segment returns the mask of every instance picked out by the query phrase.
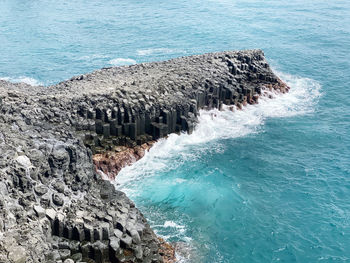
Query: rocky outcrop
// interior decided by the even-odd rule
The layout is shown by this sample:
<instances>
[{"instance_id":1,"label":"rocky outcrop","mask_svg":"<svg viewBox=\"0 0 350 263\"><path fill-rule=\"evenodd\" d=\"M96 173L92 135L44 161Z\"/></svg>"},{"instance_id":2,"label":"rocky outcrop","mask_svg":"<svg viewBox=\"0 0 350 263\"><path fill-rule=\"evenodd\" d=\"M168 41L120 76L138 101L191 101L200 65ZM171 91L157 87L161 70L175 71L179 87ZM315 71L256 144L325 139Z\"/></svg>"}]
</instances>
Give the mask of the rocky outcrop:
<instances>
[{"instance_id":1,"label":"rocky outcrop","mask_svg":"<svg viewBox=\"0 0 350 263\"><path fill-rule=\"evenodd\" d=\"M173 255L165 255L165 251L172 251L154 233L141 213L124 193L115 190L111 182L102 180L94 168L93 157L97 167L112 174L117 173L119 168L113 169L113 165L102 160L114 156L118 168L134 160L132 156L143 156L137 149L146 149L145 144L174 132L186 131L191 132L195 126L199 108L219 108L223 104L239 106L255 102L264 89L274 89L285 93L289 88L272 73L261 50L215 53L175 59L167 61L115 68L106 68L48 87L34 87L24 84L13 84L0 79L0 262L143 262L156 262L169 261Z\"/></svg>"},{"instance_id":2,"label":"rocky outcrop","mask_svg":"<svg viewBox=\"0 0 350 263\"><path fill-rule=\"evenodd\" d=\"M93 155L93 162L97 171L102 171L109 179L114 180L119 171L126 166L130 165L135 162L142 158L145 154L152 146L156 141L149 141L149 142L139 145L132 147L120 146L116 146L111 150L105 151L101 153L97 153Z\"/></svg>"}]
</instances>

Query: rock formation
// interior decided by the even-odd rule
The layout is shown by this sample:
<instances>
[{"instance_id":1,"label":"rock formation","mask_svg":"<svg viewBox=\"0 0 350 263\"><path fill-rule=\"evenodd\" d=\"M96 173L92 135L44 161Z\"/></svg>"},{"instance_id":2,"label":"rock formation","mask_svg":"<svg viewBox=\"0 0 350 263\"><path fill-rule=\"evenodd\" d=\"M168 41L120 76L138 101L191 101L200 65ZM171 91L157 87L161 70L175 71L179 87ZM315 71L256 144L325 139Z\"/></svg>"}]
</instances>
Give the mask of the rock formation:
<instances>
[{"instance_id":1,"label":"rock formation","mask_svg":"<svg viewBox=\"0 0 350 263\"><path fill-rule=\"evenodd\" d=\"M274 75L260 50L214 53L174 59L167 61L112 68L105 68L86 75L82 75L49 87L34 87L22 83L15 84L0 80L0 262L24 263L29 262L154 262L169 261L170 256L163 253L170 249L154 233L141 213L123 192L117 191L109 181L102 180L96 171L92 159L94 154L96 167L112 174L120 170L113 170L115 163L101 162L107 153L116 153L123 147L132 148L131 159L133 154L141 157L142 153L136 150L148 148L144 145L173 132L185 131L190 132L194 129L199 109L220 108L222 104L241 106L256 101L264 89L274 89L285 93L289 88ZM129 164L131 160L119 163L117 167ZM118 161L126 156L114 154Z\"/></svg>"}]
</instances>

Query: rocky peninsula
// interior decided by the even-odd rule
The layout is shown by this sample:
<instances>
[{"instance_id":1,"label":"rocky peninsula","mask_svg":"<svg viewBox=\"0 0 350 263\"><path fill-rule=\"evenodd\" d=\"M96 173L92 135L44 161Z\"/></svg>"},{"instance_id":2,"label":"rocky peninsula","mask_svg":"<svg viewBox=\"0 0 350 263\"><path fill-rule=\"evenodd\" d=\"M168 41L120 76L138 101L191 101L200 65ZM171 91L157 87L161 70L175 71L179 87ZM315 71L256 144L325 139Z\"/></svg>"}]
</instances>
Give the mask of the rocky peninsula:
<instances>
[{"instance_id":1,"label":"rocky peninsula","mask_svg":"<svg viewBox=\"0 0 350 263\"><path fill-rule=\"evenodd\" d=\"M183 57L161 62L147 63L121 67L105 68L91 73L78 76L53 86L31 86L23 83L15 84L0 80L0 262L22 263L37 262L174 262L174 254L170 246L156 236L142 214L125 194L116 190L110 181L101 179L101 171L112 179L122 167L141 158L154 141L171 133L185 131L191 133L196 125L199 109L221 108L222 104L235 105L238 109L249 103L257 103L260 95L267 89L286 93L289 89L271 70L261 50L245 51L233 51Z\"/></svg>"}]
</instances>

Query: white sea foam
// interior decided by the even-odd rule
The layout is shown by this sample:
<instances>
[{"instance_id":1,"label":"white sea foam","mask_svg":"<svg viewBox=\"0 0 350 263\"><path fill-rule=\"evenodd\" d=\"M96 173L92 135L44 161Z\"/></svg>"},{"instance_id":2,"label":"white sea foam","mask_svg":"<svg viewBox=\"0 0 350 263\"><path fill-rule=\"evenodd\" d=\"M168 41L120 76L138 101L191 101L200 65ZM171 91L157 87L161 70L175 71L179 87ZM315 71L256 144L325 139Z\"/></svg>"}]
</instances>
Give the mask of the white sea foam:
<instances>
[{"instance_id":1,"label":"white sea foam","mask_svg":"<svg viewBox=\"0 0 350 263\"><path fill-rule=\"evenodd\" d=\"M19 83L21 82L24 83L34 86L39 86L44 84L34 78L23 76L21 76L16 78L6 77L0 77L1 80L5 80L10 82Z\"/></svg>"},{"instance_id":2,"label":"white sea foam","mask_svg":"<svg viewBox=\"0 0 350 263\"><path fill-rule=\"evenodd\" d=\"M173 221L165 221L164 225L163 226L167 228L169 227L173 228L182 229L185 227L183 226L178 224Z\"/></svg>"},{"instance_id":3,"label":"white sea foam","mask_svg":"<svg viewBox=\"0 0 350 263\"><path fill-rule=\"evenodd\" d=\"M186 151L186 148L195 145L200 145L205 151L206 143L217 139L228 138L235 138L244 136L261 131L266 119L273 118L291 117L297 115L311 113L314 109L320 95L320 87L319 83L311 79L298 77L282 73L277 73L291 88L289 93L282 94L268 93L275 98L271 99L267 97L261 97L258 104L253 105L249 105L240 110L235 109L233 112L227 108L223 111L213 110L208 111L200 110L199 123L194 131L191 135L185 134L178 135L174 134L169 135L167 139L160 139L145 155L142 159L130 166L123 168L119 173L117 179L118 187L132 196L137 191L132 191L132 184L146 177L153 176L159 171L176 168L182 162L171 162L172 157L177 156L182 156L183 161L189 158L194 158L192 151Z\"/></svg>"},{"instance_id":4,"label":"white sea foam","mask_svg":"<svg viewBox=\"0 0 350 263\"><path fill-rule=\"evenodd\" d=\"M191 135L185 134L178 135L174 134L169 135L167 139L160 139L145 155L142 159L130 166L123 168L118 175L117 180L118 188L126 192L131 198L135 197L139 194L138 187L142 185L141 181L149 177L157 176L158 172L174 169L181 164L181 160L184 161L190 159L194 161L196 157L189 148L197 145L200 150L207 151L212 145L207 142L225 138L235 138L262 131L266 119L271 118L282 118L305 114L312 113L320 95L320 85L315 81L307 78L303 78L281 73L277 73L291 88L289 93L284 94L268 93L274 98L262 97L259 100L259 104L249 105L241 110L235 109L233 113L227 106L223 111L213 110L207 111L201 110L197 127ZM181 249L177 247L176 256L179 262L190 262L196 253L192 251L191 239L187 235L186 227L180 224L180 219L173 221L165 220L163 224L159 222L153 222L152 226L159 235L170 230L169 234L162 237L167 240L171 238L177 238L186 242L189 249ZM173 182L175 184L183 183L182 178ZM172 233L171 228L176 229L175 233ZM173 159L180 156L175 163Z\"/></svg>"},{"instance_id":5,"label":"white sea foam","mask_svg":"<svg viewBox=\"0 0 350 263\"><path fill-rule=\"evenodd\" d=\"M166 240L170 238L177 237L181 240L183 240L187 242L189 242L192 240L191 238L186 236L185 233L186 233L186 229L184 225L181 225L173 221L167 220L163 223L165 224L154 224L154 222L151 222L153 228L156 234L160 236ZM174 233L168 235L164 235L164 230L170 231Z\"/></svg>"},{"instance_id":6,"label":"white sea foam","mask_svg":"<svg viewBox=\"0 0 350 263\"><path fill-rule=\"evenodd\" d=\"M105 55L99 54L94 54L90 55L87 55L79 57L78 60L89 60L102 59L110 57Z\"/></svg>"},{"instance_id":7,"label":"white sea foam","mask_svg":"<svg viewBox=\"0 0 350 263\"><path fill-rule=\"evenodd\" d=\"M111 64L115 66L119 66L128 65L136 64L137 63L134 59L126 58L115 58L117 59L113 59L109 61L109 64Z\"/></svg>"},{"instance_id":8,"label":"white sea foam","mask_svg":"<svg viewBox=\"0 0 350 263\"><path fill-rule=\"evenodd\" d=\"M137 50L137 54L140 56L147 56L156 54L160 55L163 54L167 54L183 52L181 51L176 49L162 48L151 48L149 49L141 49Z\"/></svg>"},{"instance_id":9,"label":"white sea foam","mask_svg":"<svg viewBox=\"0 0 350 263\"><path fill-rule=\"evenodd\" d=\"M175 184L181 184L187 182L187 180L182 178L176 178L174 181Z\"/></svg>"},{"instance_id":10,"label":"white sea foam","mask_svg":"<svg viewBox=\"0 0 350 263\"><path fill-rule=\"evenodd\" d=\"M8 77L0 77L0 80L10 81L10 78Z\"/></svg>"}]
</instances>

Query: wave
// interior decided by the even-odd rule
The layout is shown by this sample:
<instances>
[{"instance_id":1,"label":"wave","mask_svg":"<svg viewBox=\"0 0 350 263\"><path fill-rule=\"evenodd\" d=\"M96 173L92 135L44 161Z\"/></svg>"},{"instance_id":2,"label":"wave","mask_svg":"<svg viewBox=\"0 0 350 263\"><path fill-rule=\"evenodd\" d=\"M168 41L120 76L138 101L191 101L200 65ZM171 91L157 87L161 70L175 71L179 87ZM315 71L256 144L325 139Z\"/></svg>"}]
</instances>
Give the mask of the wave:
<instances>
[{"instance_id":1,"label":"wave","mask_svg":"<svg viewBox=\"0 0 350 263\"><path fill-rule=\"evenodd\" d=\"M133 189L133 183L141 180L146 177L153 176L159 171L176 168L175 165L180 165L179 162L171 162L172 157L179 155L185 160L189 158L195 158L188 148L198 144L205 152L206 143L213 140L243 137L253 133L260 132L267 118L280 118L312 113L318 100L321 95L321 85L316 81L311 79L294 76L278 72L277 74L291 87L290 91L285 94L270 93L273 99L267 97L260 97L258 104L252 105L248 105L241 110L234 109L234 113L227 107L222 111L215 109L208 111L200 110L199 122L194 131L191 135L183 133L180 135L172 134L165 138L159 140L145 155L142 159L130 166L123 168L119 173L116 180L117 188L127 192L130 196L137 194ZM180 180L172 182L177 184L184 183Z\"/></svg>"},{"instance_id":2,"label":"wave","mask_svg":"<svg viewBox=\"0 0 350 263\"><path fill-rule=\"evenodd\" d=\"M132 65L137 63L136 60L128 58L115 58L117 59L113 59L109 61L109 64L111 64L115 66Z\"/></svg>"},{"instance_id":3,"label":"wave","mask_svg":"<svg viewBox=\"0 0 350 263\"><path fill-rule=\"evenodd\" d=\"M155 227L173 228L181 230L179 231L181 232L185 227L185 226L177 224L177 223L173 221L172 221L169 220L165 221L163 225L155 225Z\"/></svg>"},{"instance_id":4,"label":"wave","mask_svg":"<svg viewBox=\"0 0 350 263\"><path fill-rule=\"evenodd\" d=\"M137 54L140 56L144 56L155 55L169 54L174 53L182 53L184 52L176 49L162 48L151 48L149 49L141 49L137 50Z\"/></svg>"},{"instance_id":5,"label":"wave","mask_svg":"<svg viewBox=\"0 0 350 263\"><path fill-rule=\"evenodd\" d=\"M24 76L21 76L16 78L6 77L0 77L0 80L3 80L15 83L24 83L28 84L32 86L42 86L43 84L43 83L33 78Z\"/></svg>"},{"instance_id":6,"label":"wave","mask_svg":"<svg viewBox=\"0 0 350 263\"><path fill-rule=\"evenodd\" d=\"M319 83L311 79L294 76L278 72L277 74L291 87L290 92L285 94L269 93L273 98L261 97L258 104L248 105L241 110L234 109L234 113L228 106L222 111L215 110L200 111L199 122L192 134L172 134L165 138L159 140L145 155L142 159L130 166L123 168L119 173L116 179L116 188L125 192L132 199L143 200L142 192L143 181L151 180L161 174L176 169L188 160L195 161L198 153L206 154L215 143L207 143L216 140L223 139L241 137L260 132L266 120L270 118L285 118L312 113L321 95L321 87ZM176 242L176 256L180 262L198 262L202 260L193 260L197 253L193 250L195 246L191 237L191 233L188 233L186 220L179 215L165 216L163 209L146 207L150 223L155 232L166 240L180 240L184 242ZM167 186L172 185L181 187L180 184L188 183L186 179L179 178L164 182ZM213 150L219 152L223 148L218 147Z\"/></svg>"},{"instance_id":7,"label":"wave","mask_svg":"<svg viewBox=\"0 0 350 263\"><path fill-rule=\"evenodd\" d=\"M105 59L110 57L105 55L99 54L93 54L91 55L87 55L79 57L78 60L89 60L87 61L98 59Z\"/></svg>"}]
</instances>

